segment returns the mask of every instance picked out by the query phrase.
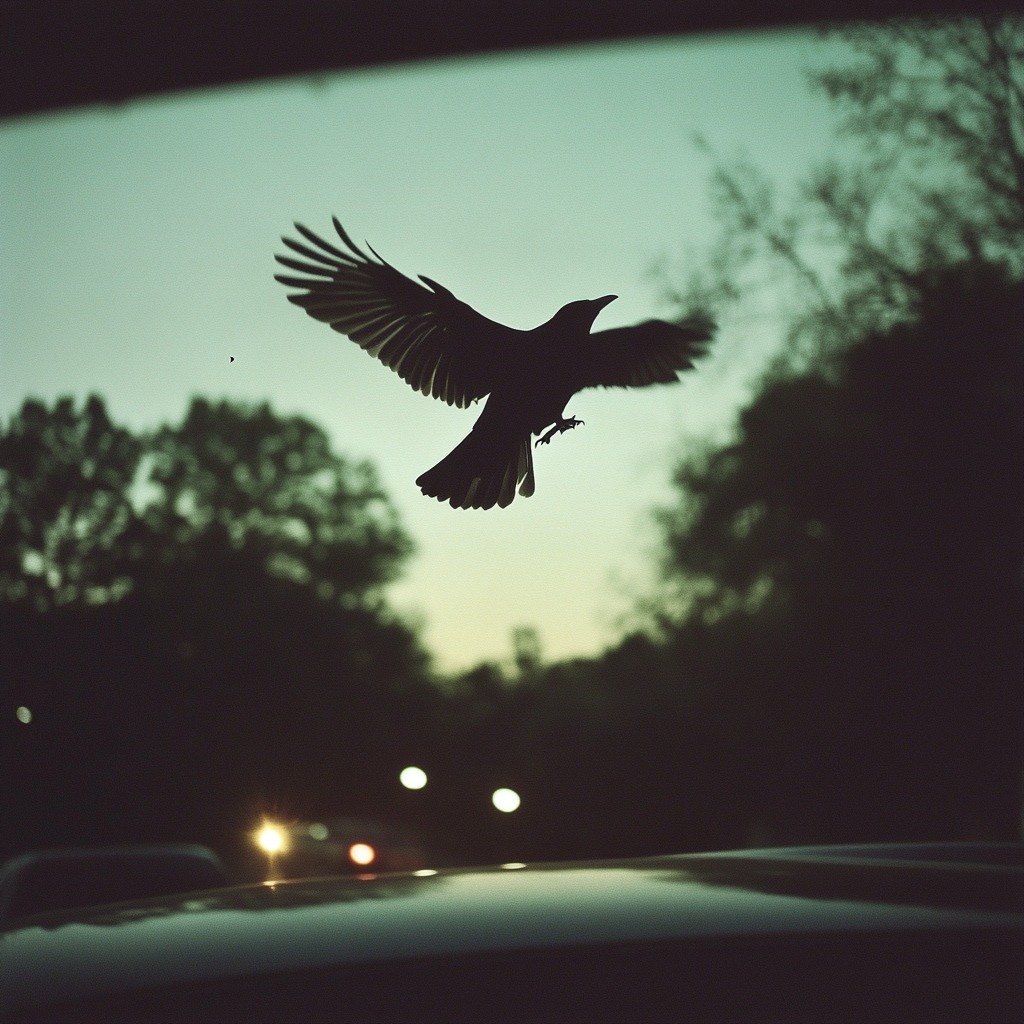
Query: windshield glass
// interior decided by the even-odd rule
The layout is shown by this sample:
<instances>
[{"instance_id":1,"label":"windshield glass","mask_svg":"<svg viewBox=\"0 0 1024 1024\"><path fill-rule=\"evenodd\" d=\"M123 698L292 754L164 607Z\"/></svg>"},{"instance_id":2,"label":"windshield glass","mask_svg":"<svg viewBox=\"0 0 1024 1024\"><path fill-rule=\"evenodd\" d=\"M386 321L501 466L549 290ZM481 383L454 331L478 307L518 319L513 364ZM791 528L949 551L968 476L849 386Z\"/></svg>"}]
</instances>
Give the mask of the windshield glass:
<instances>
[{"instance_id":1,"label":"windshield glass","mask_svg":"<svg viewBox=\"0 0 1024 1024\"><path fill-rule=\"evenodd\" d=\"M610 44L334 74L29 117L0 124L2 369L0 376L0 767L8 782L0 811L0 855L48 846L151 842L205 842L238 874L428 869L448 863L616 856L803 842L1007 839L1019 835L1022 740L1022 260L1024 241L1021 19L988 22L909 23ZM490 508L452 508L484 494L479 460L511 474ZM567 303L615 297L555 318Z\"/></svg>"}]
</instances>

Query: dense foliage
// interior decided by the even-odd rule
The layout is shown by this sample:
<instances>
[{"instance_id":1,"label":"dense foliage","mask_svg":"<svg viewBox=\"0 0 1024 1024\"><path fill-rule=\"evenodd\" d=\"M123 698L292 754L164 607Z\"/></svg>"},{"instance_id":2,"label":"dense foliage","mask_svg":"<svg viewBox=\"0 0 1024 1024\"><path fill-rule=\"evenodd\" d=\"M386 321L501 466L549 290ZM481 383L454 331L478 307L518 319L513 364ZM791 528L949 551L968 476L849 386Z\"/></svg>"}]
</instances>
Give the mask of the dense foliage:
<instances>
[{"instance_id":1,"label":"dense foliage","mask_svg":"<svg viewBox=\"0 0 1024 1024\"><path fill-rule=\"evenodd\" d=\"M194 400L182 423L139 437L111 422L100 399L92 396L80 410L67 398L50 408L29 399L0 436L2 571L0 578L0 631L4 636L3 706L28 708L31 727L5 713L1 754L9 799L4 809L5 843L15 848L73 837L78 841L221 833L278 804L379 806L386 770L417 746L436 693L427 681L427 662L414 631L387 608L382 592L412 548L370 466L352 463L333 453L323 430L298 417L280 418L269 409Z\"/></svg>"}]
</instances>

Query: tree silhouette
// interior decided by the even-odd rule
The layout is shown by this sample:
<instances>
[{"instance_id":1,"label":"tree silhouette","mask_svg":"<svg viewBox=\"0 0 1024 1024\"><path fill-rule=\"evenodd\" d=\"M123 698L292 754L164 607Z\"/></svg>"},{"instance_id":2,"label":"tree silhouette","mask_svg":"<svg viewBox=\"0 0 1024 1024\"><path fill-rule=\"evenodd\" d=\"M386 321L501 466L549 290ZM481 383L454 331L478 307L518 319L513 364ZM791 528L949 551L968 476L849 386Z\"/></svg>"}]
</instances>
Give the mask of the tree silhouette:
<instances>
[{"instance_id":1,"label":"tree silhouette","mask_svg":"<svg viewBox=\"0 0 1024 1024\"><path fill-rule=\"evenodd\" d=\"M688 454L675 470L679 501L660 513L666 589L652 624L670 648L693 652L709 715L748 745L756 840L1014 837L1020 828L1022 609L1020 516L1024 321L1021 310L1024 231L1024 18L1009 14L998 18L919 21L850 26L831 32L830 64L810 74L838 113L845 159L811 169L787 207L750 163L717 164L712 193L722 229L704 271L673 293L687 306L699 296L732 308L722 322L747 323L766 297L780 310L788 343L741 414L733 442Z\"/></svg>"},{"instance_id":2,"label":"tree silhouette","mask_svg":"<svg viewBox=\"0 0 1024 1024\"><path fill-rule=\"evenodd\" d=\"M27 400L0 436L0 602L24 602L40 610L77 602L98 603L125 595L131 587L128 555L122 543L136 518L130 494L142 450L142 441L111 422L101 399L93 394L79 412L71 398L61 398L50 410L37 400Z\"/></svg>"},{"instance_id":3,"label":"tree silhouette","mask_svg":"<svg viewBox=\"0 0 1024 1024\"><path fill-rule=\"evenodd\" d=\"M1024 443L1024 287L997 268L974 265L929 275L915 286L922 297L919 320L870 335L835 358L828 370L771 379L742 415L735 443L684 459L675 476L682 500L661 514L666 572L691 640L701 644L709 630L733 638L737 679L721 685L744 689L746 675L760 682L744 699L752 704L748 741L776 771L764 798L776 819L838 837L939 838L970 834L1012 836L1018 827L1021 732L1022 614L1020 509L1024 506L1024 478L1018 457ZM747 622L761 625L752 637Z\"/></svg>"},{"instance_id":4,"label":"tree silhouette","mask_svg":"<svg viewBox=\"0 0 1024 1024\"><path fill-rule=\"evenodd\" d=\"M225 562L308 590L322 599L352 606L377 600L381 588L396 577L412 546L369 464L352 464L334 453L323 430L301 417L277 417L267 404L251 407L194 399L182 423L139 438L111 423L102 400L92 395L79 413L71 398L60 399L51 411L35 400L27 400L0 437L0 472L5 486L0 511L0 601L24 601L41 610L63 604L96 604L119 599L139 586L155 586L186 565L210 575Z\"/></svg>"},{"instance_id":5,"label":"tree silhouette","mask_svg":"<svg viewBox=\"0 0 1024 1024\"><path fill-rule=\"evenodd\" d=\"M278 418L266 404L246 407L196 398L179 427L162 427L146 446L150 488L154 496L141 514L150 536L161 540L154 553L156 566L172 565L179 557L195 558L195 553L212 543L236 562L252 564L267 575L307 589L323 599L351 605L374 599L381 587L395 579L412 546L369 463L352 464L333 452L324 430L298 416Z\"/></svg>"},{"instance_id":6,"label":"tree silhouette","mask_svg":"<svg viewBox=\"0 0 1024 1024\"><path fill-rule=\"evenodd\" d=\"M140 438L112 424L95 396L80 410L63 398L51 410L28 400L0 438L0 466L4 475L0 536L4 537L0 629L5 639L0 694L11 713L0 720L0 772L22 784L7 789L0 815L0 848L50 843L195 838L225 844L261 813L380 813L392 806L388 782L409 753L429 745L439 704L416 633L387 607L383 588L395 577L412 546L371 467L335 455L322 429L298 417L278 417L265 405L250 407L195 399L182 423ZM18 705L32 709L31 725L14 718Z\"/></svg>"},{"instance_id":7,"label":"tree silhouette","mask_svg":"<svg viewBox=\"0 0 1024 1024\"><path fill-rule=\"evenodd\" d=\"M668 294L685 310L696 302L733 308L733 316L763 317L764 300L785 311L788 345L782 360L796 367L916 313L920 286L927 271L978 261L1001 263L1016 277L1024 271L1024 17L1007 13L999 18L903 21L855 25L824 30L825 38L842 49L829 49L831 63L808 74L811 86L827 95L837 116L844 156L813 167L788 202L782 201L766 176L748 161L715 162L711 201L722 229L716 241L681 288L667 283ZM713 156L711 142L698 137L698 146Z\"/></svg>"}]
</instances>

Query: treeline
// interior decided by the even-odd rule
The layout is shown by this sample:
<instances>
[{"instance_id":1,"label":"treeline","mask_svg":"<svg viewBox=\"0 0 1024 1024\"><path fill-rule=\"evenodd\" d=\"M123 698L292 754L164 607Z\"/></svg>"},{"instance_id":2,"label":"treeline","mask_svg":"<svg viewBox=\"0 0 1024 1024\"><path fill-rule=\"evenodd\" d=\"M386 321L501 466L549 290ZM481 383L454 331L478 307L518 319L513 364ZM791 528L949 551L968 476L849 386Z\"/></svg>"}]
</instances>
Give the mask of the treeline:
<instances>
[{"instance_id":1,"label":"treeline","mask_svg":"<svg viewBox=\"0 0 1024 1024\"><path fill-rule=\"evenodd\" d=\"M774 379L744 412L735 443L684 458L676 472L680 503L661 512L666 590L648 626L596 659L545 665L529 631L519 631L515 669L484 665L453 679L437 679L413 628L389 611L380 588L410 545L365 466L346 492L330 489L268 522L295 481L286 473L276 482L243 441L223 451L227 496L205 475L202 502L181 482L170 510L160 484L141 488L137 468L108 475L136 492L102 499L79 488L91 446L110 450L93 424L105 420L102 402L27 404L0 438L5 487L4 547L17 553L3 581L3 852L50 844L191 838L229 847L264 813L311 819L336 814L400 819L440 835L459 859L605 856L794 841L1013 837L1019 829L1023 659L1020 510L1024 504L1024 288L993 268L967 267L928 282L919 319L851 346L829 369ZM290 433L316 428L254 409L196 401L185 422L207 417L206 447L259 422L259 436L287 467ZM346 557L350 575L325 570L331 547L310 505L330 516L337 542L368 549ZM101 544L83 522L114 506L124 508L122 527ZM522 810L503 818L488 805L490 791L504 784L521 792ZM31 447L38 490L26 506L12 473ZM424 766L432 782L420 795L403 792L396 777L406 763ZM254 518L233 488L258 479L264 511ZM175 523L179 533L140 532L135 521ZM280 572L275 534L301 571ZM326 544L315 556L292 539L301 535ZM75 453L71 438L92 439ZM47 549L65 553L47 566Z\"/></svg>"},{"instance_id":2,"label":"treeline","mask_svg":"<svg viewBox=\"0 0 1024 1024\"><path fill-rule=\"evenodd\" d=\"M81 408L64 398L50 408L28 400L0 437L4 496L0 519L0 627L3 643L3 845L6 850L45 843L119 841L191 835L211 840L243 829L258 812L322 807L329 802L366 811L381 807L382 765L417 750L431 728L420 720L438 700L428 680L427 658L413 630L388 611L381 590L398 572L412 545L370 468L336 457L322 431L299 417L279 418L269 409L195 400L181 424L138 437L111 422L101 399L93 395Z\"/></svg>"}]
</instances>

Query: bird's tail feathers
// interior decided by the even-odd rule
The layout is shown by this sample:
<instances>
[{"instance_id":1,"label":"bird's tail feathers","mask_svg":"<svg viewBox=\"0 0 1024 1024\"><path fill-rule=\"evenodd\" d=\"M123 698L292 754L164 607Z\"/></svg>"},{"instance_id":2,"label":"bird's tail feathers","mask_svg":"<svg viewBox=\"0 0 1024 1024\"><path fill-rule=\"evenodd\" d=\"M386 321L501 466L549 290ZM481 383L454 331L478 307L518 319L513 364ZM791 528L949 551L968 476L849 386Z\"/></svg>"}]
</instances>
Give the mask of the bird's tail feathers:
<instances>
[{"instance_id":1,"label":"bird's tail feathers","mask_svg":"<svg viewBox=\"0 0 1024 1024\"><path fill-rule=\"evenodd\" d=\"M497 446L478 429L474 429L456 448L437 464L419 477L416 482L424 494L445 501L458 508L476 508L507 507L513 500L517 485L521 496L528 497L534 493L535 483L532 447L529 436Z\"/></svg>"}]
</instances>

